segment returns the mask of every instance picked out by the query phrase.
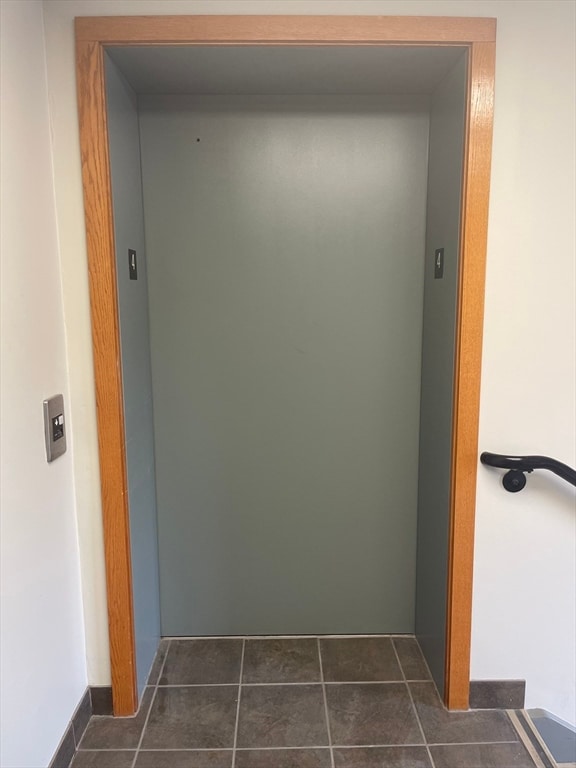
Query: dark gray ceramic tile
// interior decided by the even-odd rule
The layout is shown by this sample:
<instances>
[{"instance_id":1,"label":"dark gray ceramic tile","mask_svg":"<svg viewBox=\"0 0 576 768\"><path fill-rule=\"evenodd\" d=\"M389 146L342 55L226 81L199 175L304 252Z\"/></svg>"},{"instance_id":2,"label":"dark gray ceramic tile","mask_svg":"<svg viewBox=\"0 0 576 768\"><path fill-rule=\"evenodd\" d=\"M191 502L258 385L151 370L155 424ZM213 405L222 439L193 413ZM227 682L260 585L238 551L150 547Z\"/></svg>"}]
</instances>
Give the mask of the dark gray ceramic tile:
<instances>
[{"instance_id":1,"label":"dark gray ceramic tile","mask_svg":"<svg viewBox=\"0 0 576 768\"><path fill-rule=\"evenodd\" d=\"M320 674L318 646L316 639L255 639L246 641L244 656L243 683L276 683L299 682L320 682Z\"/></svg>"},{"instance_id":2,"label":"dark gray ceramic tile","mask_svg":"<svg viewBox=\"0 0 576 768\"><path fill-rule=\"evenodd\" d=\"M400 638L394 638L393 642L397 652L403 672L407 680L428 680L431 676L417 640L410 637L404 637Z\"/></svg>"},{"instance_id":3,"label":"dark gray ceramic tile","mask_svg":"<svg viewBox=\"0 0 576 768\"><path fill-rule=\"evenodd\" d=\"M505 712L496 710L481 710L465 712L448 712L444 707L439 698L433 683L410 683L409 685L425 736L429 744L441 744L506 741L517 741L518 737Z\"/></svg>"},{"instance_id":4,"label":"dark gray ceramic tile","mask_svg":"<svg viewBox=\"0 0 576 768\"><path fill-rule=\"evenodd\" d=\"M49 768L69 768L70 764L75 752L76 747L74 738L74 734L72 725L70 723L51 762Z\"/></svg>"},{"instance_id":5,"label":"dark gray ceramic tile","mask_svg":"<svg viewBox=\"0 0 576 768\"><path fill-rule=\"evenodd\" d=\"M154 661L151 668L148 680L148 685L155 685L157 683L168 648L170 641L165 639L161 639Z\"/></svg>"},{"instance_id":6,"label":"dark gray ceramic tile","mask_svg":"<svg viewBox=\"0 0 576 768\"><path fill-rule=\"evenodd\" d=\"M154 692L154 688L146 688L137 715L133 717L116 717L104 716L92 717L87 727L79 746L80 749L135 749L138 745L140 737L150 706Z\"/></svg>"},{"instance_id":7,"label":"dark gray ceramic tile","mask_svg":"<svg viewBox=\"0 0 576 768\"><path fill-rule=\"evenodd\" d=\"M159 685L222 684L239 683L243 640L237 639L193 639L191 640L171 640Z\"/></svg>"},{"instance_id":8,"label":"dark gray ceramic tile","mask_svg":"<svg viewBox=\"0 0 576 768\"><path fill-rule=\"evenodd\" d=\"M534 768L535 765L530 756L521 743L515 744L482 744L466 745L432 746L430 749L436 768Z\"/></svg>"},{"instance_id":9,"label":"dark gray ceramic tile","mask_svg":"<svg viewBox=\"0 0 576 768\"><path fill-rule=\"evenodd\" d=\"M332 741L333 745L343 746L350 745L382 745L419 744L423 741L405 683L391 683L389 684L350 684L342 685L332 684L326 685L326 692Z\"/></svg>"},{"instance_id":10,"label":"dark gray ceramic tile","mask_svg":"<svg viewBox=\"0 0 576 768\"><path fill-rule=\"evenodd\" d=\"M347 748L334 749L335 768L432 768L426 747L395 747Z\"/></svg>"},{"instance_id":11,"label":"dark gray ceramic tile","mask_svg":"<svg viewBox=\"0 0 576 768\"><path fill-rule=\"evenodd\" d=\"M90 751L80 750L76 755L72 763L71 768L132 768L132 764L136 753L128 750L120 751L100 750L96 751Z\"/></svg>"},{"instance_id":12,"label":"dark gray ceramic tile","mask_svg":"<svg viewBox=\"0 0 576 768\"><path fill-rule=\"evenodd\" d=\"M330 754L329 749L277 749L275 750L249 750L236 752L235 768L330 768Z\"/></svg>"},{"instance_id":13,"label":"dark gray ceramic tile","mask_svg":"<svg viewBox=\"0 0 576 768\"><path fill-rule=\"evenodd\" d=\"M224 749L233 747L238 691L236 686L187 687L158 688L150 713L142 743L142 749Z\"/></svg>"},{"instance_id":14,"label":"dark gray ceramic tile","mask_svg":"<svg viewBox=\"0 0 576 768\"><path fill-rule=\"evenodd\" d=\"M232 750L196 751L140 751L134 768L231 768L233 754Z\"/></svg>"},{"instance_id":15,"label":"dark gray ceramic tile","mask_svg":"<svg viewBox=\"0 0 576 768\"><path fill-rule=\"evenodd\" d=\"M328 745L328 739L322 689L320 685L291 685L286 686L243 686L241 695L237 746L247 748L318 746Z\"/></svg>"},{"instance_id":16,"label":"dark gray ceramic tile","mask_svg":"<svg viewBox=\"0 0 576 768\"><path fill-rule=\"evenodd\" d=\"M470 686L470 709L521 709L524 707L525 695L525 681L521 680L484 680L480 681L471 681Z\"/></svg>"},{"instance_id":17,"label":"dark gray ceramic tile","mask_svg":"<svg viewBox=\"0 0 576 768\"><path fill-rule=\"evenodd\" d=\"M83 735L92 714L92 706L90 693L89 689L87 689L72 719L72 723L76 745L78 745Z\"/></svg>"},{"instance_id":18,"label":"dark gray ceramic tile","mask_svg":"<svg viewBox=\"0 0 576 768\"><path fill-rule=\"evenodd\" d=\"M90 686L90 691L92 706L92 714L100 716L109 715L113 715L113 709L112 690L110 686Z\"/></svg>"},{"instance_id":19,"label":"dark gray ceramic tile","mask_svg":"<svg viewBox=\"0 0 576 768\"><path fill-rule=\"evenodd\" d=\"M394 681L402 679L402 674L390 638L328 638L320 641L323 670L325 681L330 682Z\"/></svg>"}]
</instances>

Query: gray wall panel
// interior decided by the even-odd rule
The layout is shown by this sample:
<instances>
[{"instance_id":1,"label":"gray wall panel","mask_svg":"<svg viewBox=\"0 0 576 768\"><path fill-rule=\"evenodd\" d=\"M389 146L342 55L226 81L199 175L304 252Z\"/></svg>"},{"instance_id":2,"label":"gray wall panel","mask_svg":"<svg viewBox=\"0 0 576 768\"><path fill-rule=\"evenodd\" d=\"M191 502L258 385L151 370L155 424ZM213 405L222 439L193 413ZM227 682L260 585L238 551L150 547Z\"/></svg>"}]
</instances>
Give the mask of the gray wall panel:
<instances>
[{"instance_id":1,"label":"gray wall panel","mask_svg":"<svg viewBox=\"0 0 576 768\"><path fill-rule=\"evenodd\" d=\"M109 134L111 159L121 344L130 524L138 690L142 694L159 641L160 627L153 418L149 339L148 301L137 103L135 95L108 57L106 63ZM138 281L130 281L128 277L128 249L136 249L138 261Z\"/></svg>"},{"instance_id":2,"label":"gray wall panel","mask_svg":"<svg viewBox=\"0 0 576 768\"><path fill-rule=\"evenodd\" d=\"M162 634L260 633L411 632L414 628L417 477L428 123L428 103L420 98L328 97L140 97L140 112L148 258L157 468Z\"/></svg>"},{"instance_id":3,"label":"gray wall panel","mask_svg":"<svg viewBox=\"0 0 576 768\"><path fill-rule=\"evenodd\" d=\"M465 109L466 61L464 55L433 94L431 106L423 330L421 411L419 468L416 632L438 687L443 692L444 685L447 579L451 458L452 409L459 247L461 189ZM434 255L437 248L445 248L444 278L434 280Z\"/></svg>"}]
</instances>

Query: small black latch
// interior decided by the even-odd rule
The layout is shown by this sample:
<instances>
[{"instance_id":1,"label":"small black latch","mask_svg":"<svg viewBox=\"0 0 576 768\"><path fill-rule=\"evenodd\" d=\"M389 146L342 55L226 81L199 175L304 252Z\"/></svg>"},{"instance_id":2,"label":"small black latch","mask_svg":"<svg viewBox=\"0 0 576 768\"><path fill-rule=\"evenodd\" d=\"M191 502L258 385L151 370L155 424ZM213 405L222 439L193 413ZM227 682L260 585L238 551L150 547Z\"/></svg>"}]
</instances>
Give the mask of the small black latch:
<instances>
[{"instance_id":1,"label":"small black latch","mask_svg":"<svg viewBox=\"0 0 576 768\"><path fill-rule=\"evenodd\" d=\"M443 278L444 266L444 248L435 249L434 277L434 279L439 279Z\"/></svg>"},{"instance_id":2,"label":"small black latch","mask_svg":"<svg viewBox=\"0 0 576 768\"><path fill-rule=\"evenodd\" d=\"M128 249L129 271L129 276L130 280L138 280L137 269L137 260L136 251L132 249Z\"/></svg>"}]
</instances>

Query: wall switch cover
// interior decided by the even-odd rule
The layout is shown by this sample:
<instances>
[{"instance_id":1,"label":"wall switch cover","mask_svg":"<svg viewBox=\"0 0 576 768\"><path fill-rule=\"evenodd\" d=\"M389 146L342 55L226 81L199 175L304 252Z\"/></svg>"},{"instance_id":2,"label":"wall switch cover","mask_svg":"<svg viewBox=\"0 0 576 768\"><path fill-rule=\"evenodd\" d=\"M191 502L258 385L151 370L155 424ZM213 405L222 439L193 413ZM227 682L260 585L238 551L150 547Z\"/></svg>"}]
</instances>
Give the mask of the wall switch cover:
<instances>
[{"instance_id":1,"label":"wall switch cover","mask_svg":"<svg viewBox=\"0 0 576 768\"><path fill-rule=\"evenodd\" d=\"M45 438L47 461L51 462L66 452L66 435L64 413L64 404L62 395L56 395L43 401Z\"/></svg>"}]
</instances>

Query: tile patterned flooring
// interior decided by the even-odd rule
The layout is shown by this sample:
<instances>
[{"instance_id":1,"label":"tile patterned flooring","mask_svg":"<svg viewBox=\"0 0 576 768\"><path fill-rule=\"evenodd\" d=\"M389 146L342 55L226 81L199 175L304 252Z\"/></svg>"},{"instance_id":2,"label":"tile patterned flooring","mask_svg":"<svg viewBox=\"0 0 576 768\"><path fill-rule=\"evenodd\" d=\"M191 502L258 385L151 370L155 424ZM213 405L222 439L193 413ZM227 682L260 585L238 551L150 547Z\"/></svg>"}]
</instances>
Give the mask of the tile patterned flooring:
<instances>
[{"instance_id":1,"label":"tile patterned flooring","mask_svg":"<svg viewBox=\"0 0 576 768\"><path fill-rule=\"evenodd\" d=\"M72 764L72 768L534 768L535 764L504 710L490 710L450 713L443 708L415 638L396 637L175 639L162 641L137 715L132 718L92 717Z\"/></svg>"}]
</instances>

